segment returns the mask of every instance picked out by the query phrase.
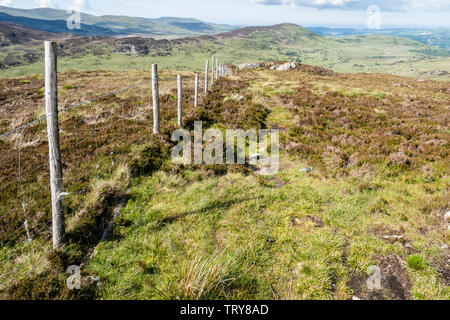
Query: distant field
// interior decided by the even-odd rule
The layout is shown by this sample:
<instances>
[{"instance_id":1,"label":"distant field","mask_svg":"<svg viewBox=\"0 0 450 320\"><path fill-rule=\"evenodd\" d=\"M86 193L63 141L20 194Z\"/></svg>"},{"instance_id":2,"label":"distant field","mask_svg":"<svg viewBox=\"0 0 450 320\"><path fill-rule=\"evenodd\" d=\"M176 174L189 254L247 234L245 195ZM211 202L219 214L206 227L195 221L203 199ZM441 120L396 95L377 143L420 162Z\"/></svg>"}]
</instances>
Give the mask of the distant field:
<instances>
[{"instance_id":1,"label":"distant field","mask_svg":"<svg viewBox=\"0 0 450 320\"><path fill-rule=\"evenodd\" d=\"M176 70L204 71L205 56L217 55L223 63L239 63L283 60L301 62L307 64L321 66L340 72L389 73L424 79L450 80L450 55L448 51L409 39L383 35L375 35L340 37L322 37L296 25L286 24L280 26L247 28L213 36L156 41L151 39L128 38L114 39L108 38L91 40L84 38L66 40L61 50L60 67L61 71L74 70L106 70L115 71L139 69L157 62L161 68ZM43 48L41 41L29 44L7 47L0 52L0 60L5 65L0 71L0 77L18 77L24 75L39 74L43 72L42 52ZM136 48L137 56L133 57L129 52L132 45Z\"/></svg>"},{"instance_id":2,"label":"distant field","mask_svg":"<svg viewBox=\"0 0 450 320\"><path fill-rule=\"evenodd\" d=\"M444 28L419 29L415 28L393 28L371 29L357 29L335 28L313 27L309 29L323 36L341 36L364 35L368 34L387 35L402 37L418 41L430 45L450 50L450 28Z\"/></svg>"}]
</instances>

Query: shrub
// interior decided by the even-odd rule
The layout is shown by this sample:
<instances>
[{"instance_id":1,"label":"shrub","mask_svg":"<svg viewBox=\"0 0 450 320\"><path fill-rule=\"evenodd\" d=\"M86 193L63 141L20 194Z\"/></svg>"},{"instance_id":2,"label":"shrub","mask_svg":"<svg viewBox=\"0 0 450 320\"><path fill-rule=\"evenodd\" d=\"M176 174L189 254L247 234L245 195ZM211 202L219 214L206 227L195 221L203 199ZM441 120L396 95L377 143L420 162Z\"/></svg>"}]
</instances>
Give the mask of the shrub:
<instances>
[{"instance_id":1,"label":"shrub","mask_svg":"<svg viewBox=\"0 0 450 320\"><path fill-rule=\"evenodd\" d=\"M140 147L133 151L133 156L129 164L130 172L133 177L137 177L145 175L149 175L156 171L162 167L169 154L169 149L167 145L163 142L161 138L156 137L152 137L150 142Z\"/></svg>"}]
</instances>

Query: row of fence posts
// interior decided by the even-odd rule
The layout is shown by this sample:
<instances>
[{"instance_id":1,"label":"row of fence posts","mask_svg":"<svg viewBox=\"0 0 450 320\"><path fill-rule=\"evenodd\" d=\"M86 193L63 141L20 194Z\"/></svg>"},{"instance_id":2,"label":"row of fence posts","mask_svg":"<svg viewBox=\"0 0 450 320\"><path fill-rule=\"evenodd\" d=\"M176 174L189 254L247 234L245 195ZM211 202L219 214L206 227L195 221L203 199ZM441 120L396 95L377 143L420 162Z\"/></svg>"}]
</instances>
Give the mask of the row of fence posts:
<instances>
[{"instance_id":1,"label":"row of fence posts","mask_svg":"<svg viewBox=\"0 0 450 320\"><path fill-rule=\"evenodd\" d=\"M49 151L50 174L52 213L52 228L53 248L59 248L65 241L66 236L65 229L64 204L64 196L68 195L64 193L62 161L61 156L58 114L57 67L57 42L45 41L45 102ZM160 134L160 105L159 96L158 69L157 64L152 64L152 91L153 113L153 134ZM206 61L205 80L205 94L209 89L209 78L212 86L219 77L225 76L225 65L219 64L219 60L213 56L211 67L211 76L209 76L209 60ZM182 75L178 75L177 80L178 98L177 102L178 116L178 126L182 126L183 122L182 111L183 107L182 102ZM199 74L196 72L194 88L195 92L194 101L194 106L198 108L199 102Z\"/></svg>"}]
</instances>

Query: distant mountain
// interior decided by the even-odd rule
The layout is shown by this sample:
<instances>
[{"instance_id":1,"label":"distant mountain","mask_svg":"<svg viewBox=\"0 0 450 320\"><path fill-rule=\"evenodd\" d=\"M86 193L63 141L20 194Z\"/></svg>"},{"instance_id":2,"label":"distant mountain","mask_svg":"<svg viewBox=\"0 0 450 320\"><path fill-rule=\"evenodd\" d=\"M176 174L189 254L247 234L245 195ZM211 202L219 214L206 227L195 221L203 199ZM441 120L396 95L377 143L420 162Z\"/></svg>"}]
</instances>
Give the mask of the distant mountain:
<instances>
[{"instance_id":1,"label":"distant mountain","mask_svg":"<svg viewBox=\"0 0 450 320\"><path fill-rule=\"evenodd\" d=\"M67 22L64 20L48 20L14 16L0 12L0 22L10 22L15 24L22 25L31 29L48 32L59 33L72 33L80 35L106 35L111 36L116 35L116 33L106 28L90 25L84 24L82 23L80 29L69 30L67 27Z\"/></svg>"},{"instance_id":2,"label":"distant mountain","mask_svg":"<svg viewBox=\"0 0 450 320\"><path fill-rule=\"evenodd\" d=\"M65 10L61 10L49 8L29 9L19 9L0 6L0 13L4 14L1 21L6 21L21 24L37 30L50 31L60 33L66 32L88 35L129 35L138 34L156 36L195 36L205 34L212 34L229 31L238 28L233 26L208 23L195 19L168 17L164 17L155 19L123 16L115 16L111 15L101 16L97 16L81 13L81 20L82 26L81 30L69 30L66 26L66 20L72 13ZM44 25L49 21L58 21L50 26ZM53 31L48 29L52 27L56 28Z\"/></svg>"}]
</instances>

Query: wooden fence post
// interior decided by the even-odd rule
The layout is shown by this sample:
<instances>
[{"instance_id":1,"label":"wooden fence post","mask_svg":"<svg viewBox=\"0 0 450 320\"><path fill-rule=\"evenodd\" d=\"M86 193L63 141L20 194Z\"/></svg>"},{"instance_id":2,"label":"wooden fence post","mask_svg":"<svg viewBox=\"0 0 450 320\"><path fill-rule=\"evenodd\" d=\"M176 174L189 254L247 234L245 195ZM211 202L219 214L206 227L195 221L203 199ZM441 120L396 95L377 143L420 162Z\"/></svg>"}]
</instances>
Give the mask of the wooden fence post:
<instances>
[{"instance_id":1,"label":"wooden fence post","mask_svg":"<svg viewBox=\"0 0 450 320\"><path fill-rule=\"evenodd\" d=\"M218 70L219 66L219 61L217 58L216 63L216 70ZM220 78L219 77L219 72L216 72L216 79Z\"/></svg>"},{"instance_id":2,"label":"wooden fence post","mask_svg":"<svg viewBox=\"0 0 450 320\"><path fill-rule=\"evenodd\" d=\"M214 83L214 79L215 73L216 72L218 71L215 69L215 56L212 56L211 74L211 87Z\"/></svg>"},{"instance_id":3,"label":"wooden fence post","mask_svg":"<svg viewBox=\"0 0 450 320\"><path fill-rule=\"evenodd\" d=\"M205 93L209 92L208 91L208 81L209 65L209 60L206 60L206 64L205 77Z\"/></svg>"},{"instance_id":4,"label":"wooden fence post","mask_svg":"<svg viewBox=\"0 0 450 320\"><path fill-rule=\"evenodd\" d=\"M158 71L157 64L152 64L152 85L153 107L153 133L155 134L159 134L160 132L160 111L159 94L158 75Z\"/></svg>"},{"instance_id":5,"label":"wooden fence post","mask_svg":"<svg viewBox=\"0 0 450 320\"><path fill-rule=\"evenodd\" d=\"M46 111L49 152L50 181L51 187L52 213L52 226L53 248L57 249L65 242L65 228L64 205L63 199L64 195L63 176L60 146L58 115L57 69L57 42L45 41L45 103Z\"/></svg>"},{"instance_id":6,"label":"wooden fence post","mask_svg":"<svg viewBox=\"0 0 450 320\"><path fill-rule=\"evenodd\" d=\"M180 75L177 76L178 88L178 126L182 127L183 123L182 118L182 76Z\"/></svg>"},{"instance_id":7,"label":"wooden fence post","mask_svg":"<svg viewBox=\"0 0 450 320\"><path fill-rule=\"evenodd\" d=\"M197 72L195 75L195 92L194 107L198 107L198 99L199 79L199 75Z\"/></svg>"}]
</instances>

